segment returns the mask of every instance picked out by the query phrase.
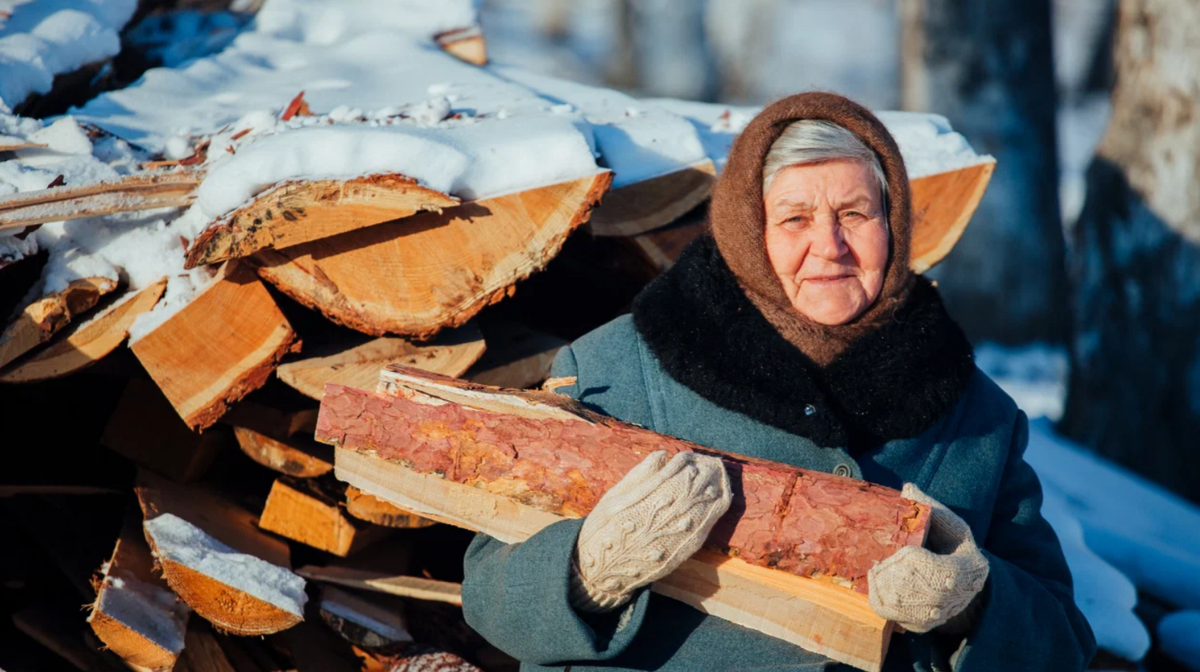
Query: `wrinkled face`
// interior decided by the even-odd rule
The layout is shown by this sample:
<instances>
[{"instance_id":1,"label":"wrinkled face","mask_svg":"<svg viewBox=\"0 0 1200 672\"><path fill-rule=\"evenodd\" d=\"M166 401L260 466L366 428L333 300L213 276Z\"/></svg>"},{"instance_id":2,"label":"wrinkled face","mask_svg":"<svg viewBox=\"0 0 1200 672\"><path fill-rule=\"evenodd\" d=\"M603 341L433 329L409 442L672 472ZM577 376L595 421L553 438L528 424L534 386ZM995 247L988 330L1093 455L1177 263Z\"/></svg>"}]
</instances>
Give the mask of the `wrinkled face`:
<instances>
[{"instance_id":1,"label":"wrinkled face","mask_svg":"<svg viewBox=\"0 0 1200 672\"><path fill-rule=\"evenodd\" d=\"M889 232L886 222L881 189L870 167L861 161L840 159L784 168L777 173L764 197L766 228L766 249L771 264L792 306L804 316L822 325L839 325L852 321L866 311L880 294L889 258Z\"/></svg>"}]
</instances>

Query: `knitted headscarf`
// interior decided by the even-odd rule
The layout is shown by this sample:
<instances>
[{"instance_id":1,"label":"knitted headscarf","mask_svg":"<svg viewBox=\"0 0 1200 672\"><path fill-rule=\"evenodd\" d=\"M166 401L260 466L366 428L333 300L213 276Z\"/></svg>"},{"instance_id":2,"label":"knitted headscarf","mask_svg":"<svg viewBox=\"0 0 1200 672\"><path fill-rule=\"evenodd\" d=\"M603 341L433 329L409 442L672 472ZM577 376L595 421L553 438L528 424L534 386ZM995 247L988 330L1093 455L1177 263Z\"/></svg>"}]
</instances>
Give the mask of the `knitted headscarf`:
<instances>
[{"instance_id":1,"label":"knitted headscarf","mask_svg":"<svg viewBox=\"0 0 1200 672\"><path fill-rule=\"evenodd\" d=\"M714 189L710 207L711 226L719 251L748 297L778 332L817 364L825 367L861 336L888 321L910 293L915 275L910 270L911 212L909 183L900 151L888 130L869 110L837 94L815 92L792 95L768 106L747 125L732 146L725 168ZM790 123L803 119L832 121L853 133L871 148L879 158L888 183L888 222L890 229L890 256L880 295L866 311L848 324L833 326L818 324L796 311L770 264L765 247L765 218L763 198L763 163L772 145Z\"/></svg>"}]
</instances>

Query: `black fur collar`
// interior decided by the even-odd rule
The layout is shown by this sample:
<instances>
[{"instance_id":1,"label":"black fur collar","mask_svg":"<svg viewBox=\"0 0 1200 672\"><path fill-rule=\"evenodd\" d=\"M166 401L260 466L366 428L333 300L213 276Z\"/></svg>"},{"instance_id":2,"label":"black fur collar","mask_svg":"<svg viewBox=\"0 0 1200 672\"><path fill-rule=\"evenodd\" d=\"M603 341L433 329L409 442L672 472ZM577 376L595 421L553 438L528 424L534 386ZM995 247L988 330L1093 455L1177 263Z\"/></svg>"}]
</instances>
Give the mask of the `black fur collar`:
<instances>
[{"instance_id":1,"label":"black fur collar","mask_svg":"<svg viewBox=\"0 0 1200 672\"><path fill-rule=\"evenodd\" d=\"M713 403L761 422L807 438L824 447L842 446L855 454L894 439L915 437L934 425L959 400L974 371L973 349L958 325L949 317L934 286L920 277L910 297L892 321L854 343L823 370L778 334L744 294L711 238L707 233L687 247L674 267L647 286L635 299L632 312L635 326L669 376Z\"/></svg>"}]
</instances>

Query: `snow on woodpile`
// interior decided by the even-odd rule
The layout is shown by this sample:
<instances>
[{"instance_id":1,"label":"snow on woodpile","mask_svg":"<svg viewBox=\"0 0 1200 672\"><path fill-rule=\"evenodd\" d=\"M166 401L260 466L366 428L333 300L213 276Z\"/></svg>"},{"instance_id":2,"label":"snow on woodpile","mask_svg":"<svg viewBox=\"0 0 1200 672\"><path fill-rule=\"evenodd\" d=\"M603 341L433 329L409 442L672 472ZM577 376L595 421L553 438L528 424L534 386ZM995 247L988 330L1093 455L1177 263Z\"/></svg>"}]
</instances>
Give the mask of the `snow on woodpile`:
<instances>
[{"instance_id":1,"label":"snow on woodpile","mask_svg":"<svg viewBox=\"0 0 1200 672\"><path fill-rule=\"evenodd\" d=\"M190 610L186 603L178 599L174 592L164 588L141 580L131 572L114 568L107 563L102 568L102 587L98 592L99 600L88 619L90 623L96 613L102 613L128 627L160 648L177 655L183 650L187 615Z\"/></svg>"},{"instance_id":2,"label":"snow on woodpile","mask_svg":"<svg viewBox=\"0 0 1200 672\"><path fill-rule=\"evenodd\" d=\"M555 104L554 112L579 120L589 126L603 164L615 172L613 187L618 187L681 170L706 159L708 155L695 127L687 120L665 109L647 105L617 91L589 86L509 67L492 66L488 69L505 79L527 86L545 99Z\"/></svg>"},{"instance_id":3,"label":"snow on woodpile","mask_svg":"<svg viewBox=\"0 0 1200 672\"><path fill-rule=\"evenodd\" d=\"M207 576L294 615L301 617L307 598L304 579L286 569L267 562L255 556L239 552L215 539L196 526L172 514L166 513L144 522L145 530L158 555Z\"/></svg>"},{"instance_id":4,"label":"snow on woodpile","mask_svg":"<svg viewBox=\"0 0 1200 672\"><path fill-rule=\"evenodd\" d=\"M137 6L137 0L0 0L0 102L10 107L18 105L31 93L44 94L50 91L55 75L72 72L85 65L110 58L120 51L119 30L129 21Z\"/></svg>"},{"instance_id":5,"label":"snow on woodpile","mask_svg":"<svg viewBox=\"0 0 1200 672\"><path fill-rule=\"evenodd\" d=\"M991 160L990 156L977 154L962 135L954 131L946 118L941 115L911 112L877 111L877 115L894 137L904 159L909 178L913 179L958 169ZM644 100L645 104L657 106L689 119L695 125L710 156L719 168L723 166L734 138L758 112L761 108L706 103L659 98Z\"/></svg>"}]
</instances>

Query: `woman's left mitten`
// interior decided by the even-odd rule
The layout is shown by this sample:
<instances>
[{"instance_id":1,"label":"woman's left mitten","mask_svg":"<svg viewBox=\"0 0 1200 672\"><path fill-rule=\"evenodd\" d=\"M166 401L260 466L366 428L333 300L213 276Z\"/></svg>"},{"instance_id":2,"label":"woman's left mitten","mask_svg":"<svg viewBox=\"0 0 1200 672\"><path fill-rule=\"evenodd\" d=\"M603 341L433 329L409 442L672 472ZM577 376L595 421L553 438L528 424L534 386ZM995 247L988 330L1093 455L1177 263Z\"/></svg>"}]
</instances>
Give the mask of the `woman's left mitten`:
<instances>
[{"instance_id":1,"label":"woman's left mitten","mask_svg":"<svg viewBox=\"0 0 1200 672\"><path fill-rule=\"evenodd\" d=\"M969 628L973 602L984 587L989 571L989 562L978 548L968 524L947 508L910 483L904 486L903 497L931 506L932 512L927 548L906 546L872 567L868 572L869 600L873 609L879 616L897 623L909 631L922 633L944 626L942 630L963 631Z\"/></svg>"}]
</instances>

